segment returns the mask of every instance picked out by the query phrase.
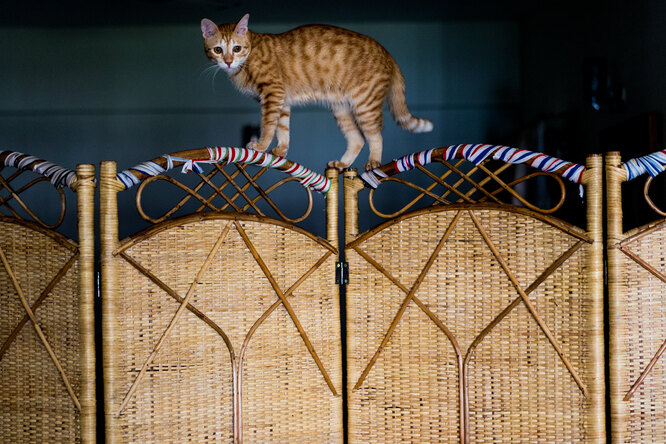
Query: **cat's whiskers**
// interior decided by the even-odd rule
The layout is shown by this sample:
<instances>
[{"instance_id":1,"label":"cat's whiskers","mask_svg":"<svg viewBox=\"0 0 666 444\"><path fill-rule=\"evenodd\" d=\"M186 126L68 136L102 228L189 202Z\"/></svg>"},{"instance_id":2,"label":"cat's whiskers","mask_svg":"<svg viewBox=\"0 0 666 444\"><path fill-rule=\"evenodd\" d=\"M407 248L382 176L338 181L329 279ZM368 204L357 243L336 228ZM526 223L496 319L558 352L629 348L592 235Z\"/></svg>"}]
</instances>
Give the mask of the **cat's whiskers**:
<instances>
[{"instance_id":1,"label":"cat's whiskers","mask_svg":"<svg viewBox=\"0 0 666 444\"><path fill-rule=\"evenodd\" d=\"M208 66L200 73L200 77L206 76L210 76L213 89L213 92L215 92L215 82L217 74L222 70L219 65L215 64L217 63L213 63Z\"/></svg>"}]
</instances>

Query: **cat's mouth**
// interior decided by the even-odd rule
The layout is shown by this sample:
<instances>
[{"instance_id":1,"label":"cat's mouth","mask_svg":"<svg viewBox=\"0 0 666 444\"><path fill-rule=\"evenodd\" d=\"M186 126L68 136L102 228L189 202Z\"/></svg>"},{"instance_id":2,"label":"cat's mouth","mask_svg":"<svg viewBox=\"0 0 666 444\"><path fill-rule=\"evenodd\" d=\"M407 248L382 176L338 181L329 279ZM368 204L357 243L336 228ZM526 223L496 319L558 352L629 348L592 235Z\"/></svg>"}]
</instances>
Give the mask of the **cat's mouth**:
<instances>
[{"instance_id":1,"label":"cat's mouth","mask_svg":"<svg viewBox=\"0 0 666 444\"><path fill-rule=\"evenodd\" d=\"M235 63L228 64L225 62L218 62L217 66L225 72L228 73L233 73L237 71L240 67L240 65Z\"/></svg>"}]
</instances>

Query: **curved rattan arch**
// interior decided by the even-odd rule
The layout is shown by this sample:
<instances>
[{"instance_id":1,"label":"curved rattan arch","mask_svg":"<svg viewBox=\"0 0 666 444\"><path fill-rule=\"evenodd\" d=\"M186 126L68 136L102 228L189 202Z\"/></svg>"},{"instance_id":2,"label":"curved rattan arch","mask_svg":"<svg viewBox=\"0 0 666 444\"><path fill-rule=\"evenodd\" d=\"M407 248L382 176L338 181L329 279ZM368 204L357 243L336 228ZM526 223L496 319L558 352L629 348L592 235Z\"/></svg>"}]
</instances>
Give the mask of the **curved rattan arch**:
<instances>
[{"instance_id":1,"label":"curved rattan arch","mask_svg":"<svg viewBox=\"0 0 666 444\"><path fill-rule=\"evenodd\" d=\"M481 144L467 144L465 145L453 145L409 154L386 164L372 171L365 172L360 176L371 189L368 196L370 208L377 215L383 218L395 217L409 210L418 202L426 198L432 199L432 205L448 205L454 203L475 203L492 202L500 204L509 203L502 200L506 197L513 202L518 203L529 209L545 214L552 214L561 208L566 198L566 190L563 178L578 184L583 184L586 168L582 165L566 161L539 153L504 146ZM543 208L530 202L514 189L518 185L540 176L544 176L553 180L559 189L559 197L551 208ZM397 183L417 191L416 196L397 211L387 214L377 209L374 200L375 190L380 184L386 182ZM514 164L524 164L538 171L505 180L499 176ZM396 176L410 170L418 170L432 183L428 186L418 185L414 182ZM439 163L445 166L444 174L438 175L428 170L425 166L432 163ZM490 167L490 160L499 161L499 166ZM438 187L444 191L437 193L433 191ZM471 168L465 168L465 163L471 163Z\"/></svg>"},{"instance_id":2,"label":"curved rattan arch","mask_svg":"<svg viewBox=\"0 0 666 444\"><path fill-rule=\"evenodd\" d=\"M163 173L179 166L183 166L183 172L196 171L200 170L199 164L231 163L246 164L255 164L263 167L276 169L299 179L304 186L325 194L330 188L330 181L324 176L319 174L314 171L288 159L265 152L260 152L246 148L226 147L206 147L197 149L185 150L163 155L118 173L118 178L126 189L139 183L148 177Z\"/></svg>"},{"instance_id":3,"label":"curved rattan arch","mask_svg":"<svg viewBox=\"0 0 666 444\"><path fill-rule=\"evenodd\" d=\"M136 206L140 216L145 220L153 224L162 222L170 218L192 199L199 204L198 212L206 210L217 211L234 211L238 213L253 211L263 216L265 212L256 204L263 200L277 216L288 222L295 223L303 221L310 215L313 207L312 190L326 195L333 185L331 179L299 164L278 156L245 148L225 147L208 147L166 154L123 171L117 174L118 187L124 190L139 184L136 196ZM143 193L147 186L156 181L165 181L186 194L160 216L150 216L143 206ZM302 215L294 217L287 216L268 194L293 180L299 182L305 191L307 204ZM202 179L196 186L191 187L164 173L181 166L183 172L195 172ZM274 169L282 172L287 176L269 186L260 185L258 180L268 169ZM252 174L245 170L248 165L255 165L260 169ZM222 167L231 164L236 165L236 171L229 173ZM212 179L217 175L222 176L223 182L217 186ZM205 164L212 165L211 171L205 174L201 166ZM206 196L201 193L203 186L211 193ZM221 205L212 203L215 199L223 200ZM249 188L254 194L248 193Z\"/></svg>"},{"instance_id":4,"label":"curved rattan arch","mask_svg":"<svg viewBox=\"0 0 666 444\"><path fill-rule=\"evenodd\" d=\"M445 211L453 211L466 210L471 208L478 209L487 209L519 214L537 219L562 231L586 242L591 242L585 231L567 222L550 216L521 207L489 203L473 204L453 204L445 206L437 206L422 208L401 214L390 219L363 233L347 244L347 247L352 247L381 231L404 220L419 216L421 214Z\"/></svg>"},{"instance_id":5,"label":"curved rattan arch","mask_svg":"<svg viewBox=\"0 0 666 444\"><path fill-rule=\"evenodd\" d=\"M508 163L519 164L526 164L542 171L552 173L565 178L575 183L583 183L586 166L532 151L500 145L480 144L461 144L457 145L451 145L413 153L387 163L376 169L362 174L361 178L371 186L377 186L376 177L388 177L414 168L419 165L423 166L432 162L444 162L456 159L465 159L477 165L483 161L490 158Z\"/></svg>"},{"instance_id":6,"label":"curved rattan arch","mask_svg":"<svg viewBox=\"0 0 666 444\"><path fill-rule=\"evenodd\" d=\"M644 198L646 202L658 215L666 217L666 211L655 205L649 193L653 180L666 170L666 150L662 150L640 157L630 159L620 164L615 174L621 175L621 181L631 181L645 174L648 175L643 190ZM608 153L612 158L617 153ZM616 165L611 166L616 167Z\"/></svg>"},{"instance_id":7,"label":"curved rattan arch","mask_svg":"<svg viewBox=\"0 0 666 444\"><path fill-rule=\"evenodd\" d=\"M208 212L206 213L194 213L169 220L144 229L141 231L130 236L121 242L113 254L118 254L131 247L147 239L175 226L181 226L201 221L217 219L239 221L245 220L275 225L294 231L311 239L332 252L337 255L337 247L333 245L326 240L302 228L285 221L269 217L247 213L221 212Z\"/></svg>"},{"instance_id":8,"label":"curved rattan arch","mask_svg":"<svg viewBox=\"0 0 666 444\"><path fill-rule=\"evenodd\" d=\"M59 227L65 218L66 208L66 196L61 188L66 187L76 189L77 185L77 179L76 172L40 158L20 152L10 151L0 151L0 172L5 167L15 167L17 171L5 178L0 174L0 192L4 191L9 194L5 197L0 196L0 207L4 207L8 212L18 219L25 219L22 215L11 206L12 201L19 205L28 217L43 227L53 229ZM24 192L36 185L47 181L51 183L58 194L60 203L60 212L55 222L51 224L43 221L20 195ZM31 172L39 176L18 188L13 187L11 183L26 172Z\"/></svg>"}]
</instances>

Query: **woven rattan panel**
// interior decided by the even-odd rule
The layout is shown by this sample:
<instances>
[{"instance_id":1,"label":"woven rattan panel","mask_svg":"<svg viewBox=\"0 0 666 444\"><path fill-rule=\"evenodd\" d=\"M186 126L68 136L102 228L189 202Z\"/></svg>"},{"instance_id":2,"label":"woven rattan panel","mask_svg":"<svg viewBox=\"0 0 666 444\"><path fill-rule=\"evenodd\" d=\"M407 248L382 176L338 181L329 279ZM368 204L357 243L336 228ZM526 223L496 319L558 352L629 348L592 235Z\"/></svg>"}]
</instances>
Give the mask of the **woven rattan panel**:
<instances>
[{"instance_id":1,"label":"woven rattan panel","mask_svg":"<svg viewBox=\"0 0 666 444\"><path fill-rule=\"evenodd\" d=\"M589 343L586 327L590 313L587 260L590 244L582 230L549 221L523 210L484 206L454 206L446 208L431 208L392 220L352 241L345 250L351 276L347 292L347 315L350 442L570 442L585 441L590 403L587 396L592 369L588 357ZM513 279L522 290L523 297L514 285Z\"/></svg>"},{"instance_id":2,"label":"woven rattan panel","mask_svg":"<svg viewBox=\"0 0 666 444\"><path fill-rule=\"evenodd\" d=\"M79 412L67 388L65 379L75 394L79 395L81 384L79 319L78 266L76 247L61 237L27 223L19 223L0 219L0 250L6 261L0 263L0 361L0 443L80 442ZM40 338L21 301L21 293L34 314L45 340ZM50 356L49 347L55 357Z\"/></svg>"},{"instance_id":3,"label":"woven rattan panel","mask_svg":"<svg viewBox=\"0 0 666 444\"><path fill-rule=\"evenodd\" d=\"M152 231L126 243L117 251L119 293L108 331L113 331L115 367L108 369L106 377L111 379L115 430L106 431L120 442L228 442L235 438L250 442L342 442L342 384L338 290L333 283L336 253L327 243L287 224L272 223L263 217L218 215L210 217L198 216L157 226ZM173 319L182 299L192 290L190 306L177 321L153 359L148 359Z\"/></svg>"},{"instance_id":4,"label":"woven rattan panel","mask_svg":"<svg viewBox=\"0 0 666 444\"><path fill-rule=\"evenodd\" d=\"M666 441L666 366L663 354L664 341L666 341L666 305L663 300L666 293L666 283L663 279L666 274L666 255L664 248L666 241L666 220L652 228L648 227L635 230L621 244L621 248L626 254L618 254L620 276L619 291L622 296L624 308L622 314L626 323L626 332L617 336L622 352L620 356L625 374L619 375L620 393L624 398L613 401L624 403L625 410L623 441L629 443L653 443Z\"/></svg>"}]
</instances>

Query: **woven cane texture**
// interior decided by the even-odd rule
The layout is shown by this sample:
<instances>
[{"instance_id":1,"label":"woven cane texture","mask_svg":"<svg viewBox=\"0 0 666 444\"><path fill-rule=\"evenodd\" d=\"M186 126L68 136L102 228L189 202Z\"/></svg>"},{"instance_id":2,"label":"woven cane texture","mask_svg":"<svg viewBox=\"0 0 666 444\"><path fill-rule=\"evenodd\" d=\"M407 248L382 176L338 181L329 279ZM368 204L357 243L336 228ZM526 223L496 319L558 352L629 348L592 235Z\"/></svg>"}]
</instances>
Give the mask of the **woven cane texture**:
<instances>
[{"instance_id":1,"label":"woven cane texture","mask_svg":"<svg viewBox=\"0 0 666 444\"><path fill-rule=\"evenodd\" d=\"M626 238L620 245L617 266L620 271L617 291L617 295L624 295L622 316L625 328L615 332L621 353L619 357L622 371L618 378L618 396L612 402L622 403L625 414L623 420L622 442L635 443L662 442L666 441L666 367L663 354L664 342L666 338L666 307L664 303L666 292L666 283L663 279L666 274L666 253L664 249L666 242L666 221L628 232ZM653 268L656 273L650 272L649 267Z\"/></svg>"},{"instance_id":2,"label":"woven cane texture","mask_svg":"<svg viewBox=\"0 0 666 444\"><path fill-rule=\"evenodd\" d=\"M506 206L475 204L428 208L398 217L348 243L346 253L351 277L347 292L349 442L586 442L592 411L588 388L594 375L590 354L589 321L593 304L589 289L589 257L591 245L584 231L529 211ZM515 288L513 279L524 295Z\"/></svg>"},{"instance_id":3,"label":"woven cane texture","mask_svg":"<svg viewBox=\"0 0 666 444\"><path fill-rule=\"evenodd\" d=\"M62 375L29 318L18 294L23 294L74 393L80 397L82 384L81 359L81 341L79 327L79 269L77 247L63 237L31 223L0 217L0 250L7 263L0 263L0 347L0 443L81 442L80 412L68 391Z\"/></svg>"},{"instance_id":4,"label":"woven cane texture","mask_svg":"<svg viewBox=\"0 0 666 444\"><path fill-rule=\"evenodd\" d=\"M115 358L105 365L109 402L113 429L106 432L113 442L278 442L342 442L342 384L338 290L332 282L337 253L328 243L286 223L238 213L205 213L165 222L122 242L115 254L118 292L112 303L106 333L113 332L112 349L104 352ZM189 305L163 340L163 346L150 358L182 302L190 294Z\"/></svg>"}]
</instances>

